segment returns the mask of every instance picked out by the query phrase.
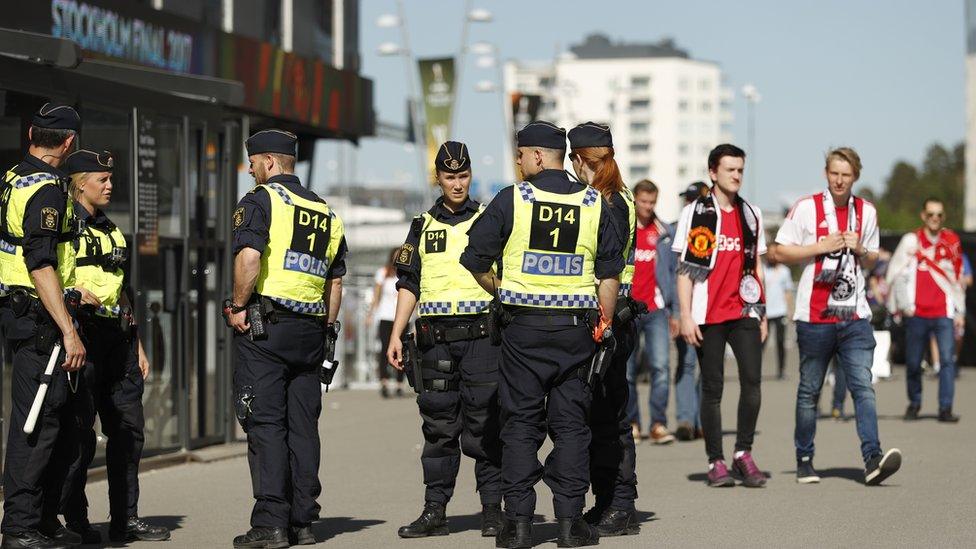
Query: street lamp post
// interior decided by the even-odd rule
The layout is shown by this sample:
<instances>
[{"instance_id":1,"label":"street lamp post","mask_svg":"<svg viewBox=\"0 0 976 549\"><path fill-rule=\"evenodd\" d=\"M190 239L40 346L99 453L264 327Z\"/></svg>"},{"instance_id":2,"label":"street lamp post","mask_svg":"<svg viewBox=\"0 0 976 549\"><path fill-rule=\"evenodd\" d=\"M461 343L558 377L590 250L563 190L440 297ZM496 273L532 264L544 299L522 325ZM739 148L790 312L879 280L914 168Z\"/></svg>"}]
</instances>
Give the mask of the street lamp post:
<instances>
[{"instance_id":1,"label":"street lamp post","mask_svg":"<svg viewBox=\"0 0 976 549\"><path fill-rule=\"evenodd\" d=\"M755 114L756 106L761 100L761 95L755 85L751 84L747 84L742 87L741 91L747 102L747 141L748 153L751 158L750 166L747 172L747 180L749 183L749 190L753 191L757 190L755 176L757 165L757 156L755 132Z\"/></svg>"},{"instance_id":2,"label":"street lamp post","mask_svg":"<svg viewBox=\"0 0 976 549\"><path fill-rule=\"evenodd\" d=\"M467 45L468 41L469 29L470 23L488 23L493 20L493 16L490 11L482 8L471 9L472 0L466 0L465 5L464 18L462 26L461 43L457 57L456 75L453 92L454 98L449 125L451 139L456 138L456 121L458 117L462 88L462 80L463 70L469 50Z\"/></svg>"}]
</instances>

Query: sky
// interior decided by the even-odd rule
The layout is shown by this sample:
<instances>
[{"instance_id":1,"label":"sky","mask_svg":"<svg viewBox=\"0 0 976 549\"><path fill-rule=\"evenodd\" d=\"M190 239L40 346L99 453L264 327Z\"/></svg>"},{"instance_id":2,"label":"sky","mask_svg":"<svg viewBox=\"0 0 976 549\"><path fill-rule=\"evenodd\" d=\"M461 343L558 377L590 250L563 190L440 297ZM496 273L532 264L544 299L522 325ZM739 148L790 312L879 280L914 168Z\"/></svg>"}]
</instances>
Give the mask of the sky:
<instances>
[{"instance_id":1,"label":"sky","mask_svg":"<svg viewBox=\"0 0 976 549\"><path fill-rule=\"evenodd\" d=\"M695 58L718 62L734 92L734 141L746 145L746 104L739 91L744 84L753 83L763 96L756 112L756 148L750 152L747 168L757 187L746 196L765 209L783 207L804 194L823 188L823 155L831 146L852 145L860 152L864 166L860 184L879 189L896 160L921 161L928 146L937 141L951 147L965 136L965 37L963 0L910 1L906 0L822 0L817 2L686 0L682 2L611 0L600 2L537 0L475 0L472 7L490 10L493 22L471 24L469 42L486 41L497 46L500 60L547 60L596 31L616 41L655 42L668 36ZM456 138L470 145L475 179L494 181L502 179L504 126L500 93L475 93L475 82L496 77L495 69L476 68L473 54L463 68ZM362 0L360 34L363 75L374 80L375 109L379 120L405 124L407 91L404 57L380 57L375 51L382 42L402 42L398 29L376 27L379 15L396 12L396 0ZM323 175L356 174L359 181L375 186L419 186L417 152L404 144L374 138L362 140L358 152L346 145L338 166L333 160ZM455 55L460 48L464 1L403 0L411 49L417 57ZM334 159L339 145L329 144Z\"/></svg>"}]
</instances>

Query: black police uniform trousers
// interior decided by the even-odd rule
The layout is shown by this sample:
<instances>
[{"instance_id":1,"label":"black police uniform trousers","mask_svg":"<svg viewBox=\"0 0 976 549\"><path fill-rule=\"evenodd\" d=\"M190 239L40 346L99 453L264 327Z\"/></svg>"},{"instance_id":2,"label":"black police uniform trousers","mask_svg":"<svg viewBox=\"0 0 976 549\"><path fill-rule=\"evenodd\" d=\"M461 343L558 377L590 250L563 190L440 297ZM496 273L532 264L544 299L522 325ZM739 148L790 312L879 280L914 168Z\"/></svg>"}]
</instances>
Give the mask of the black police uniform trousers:
<instances>
[{"instance_id":1,"label":"black police uniform trousers","mask_svg":"<svg viewBox=\"0 0 976 549\"><path fill-rule=\"evenodd\" d=\"M424 368L424 380L442 379L446 390L427 389L417 397L425 442L421 458L425 487L425 501L447 505L453 494L462 452L475 460L476 487L483 505L501 503L501 448L499 438L498 373L501 356L499 347L491 345L488 336L476 339L438 343L422 352L422 363L452 362L450 373L431 368ZM431 321L436 327L454 327L471 325L472 320Z\"/></svg>"},{"instance_id":2,"label":"black police uniform trousers","mask_svg":"<svg viewBox=\"0 0 976 549\"><path fill-rule=\"evenodd\" d=\"M96 317L83 322L82 328L86 343L87 356L82 378L83 386L75 393L69 395L69 402L80 431L80 451L68 468L67 481L61 495L59 509L69 523L82 523L88 520L88 502L85 492L88 470L96 451L96 435L94 429L95 412L99 417L102 431L107 439L105 456L109 496L111 527L123 530L128 517L138 516L139 484L138 480L139 464L144 444L144 431L145 425L143 403L144 382L138 363L138 339L134 335L123 333L117 318ZM62 452L75 442L67 438L57 446L60 461ZM51 514L47 496L45 494L45 516Z\"/></svg>"},{"instance_id":3,"label":"black police uniform trousers","mask_svg":"<svg viewBox=\"0 0 976 549\"><path fill-rule=\"evenodd\" d=\"M249 465L255 502L250 521L251 527L287 527L291 525L307 525L319 517L320 506L316 501L322 490L318 477L320 450L318 420L321 410L321 388L318 372L324 359L325 325L322 317L279 312L277 324L267 323L267 339L252 341L245 335L235 334L236 360L234 375L235 404L240 422L247 435Z\"/></svg>"},{"instance_id":4,"label":"black police uniform trousers","mask_svg":"<svg viewBox=\"0 0 976 549\"><path fill-rule=\"evenodd\" d=\"M502 412L502 477L506 516L510 519L533 517L536 504L535 485L542 477L553 493L555 518L575 518L581 516L589 483L589 448L591 437L588 421L591 391L580 375L580 368L590 363L595 347L589 329L580 317L555 310L540 309L532 314L516 314L503 330L502 345L503 358L499 386L499 395ZM548 432L554 446L543 467L537 457ZM559 316L543 316L549 313Z\"/></svg>"},{"instance_id":5,"label":"black police uniform trousers","mask_svg":"<svg viewBox=\"0 0 976 549\"><path fill-rule=\"evenodd\" d=\"M634 349L636 341L634 322L614 323L614 334L616 338L616 348L611 364L600 383L593 392L590 420L592 439L590 446L590 473L592 489L598 508L633 511L637 497L636 460L635 445L627 415L629 391L626 375L628 360Z\"/></svg>"},{"instance_id":6,"label":"black police uniform trousers","mask_svg":"<svg viewBox=\"0 0 976 549\"><path fill-rule=\"evenodd\" d=\"M11 409L3 475L4 499L4 513L0 529L5 534L16 534L39 527L44 493L59 493L64 483L65 467L49 467L59 437L77 437L77 430L70 410L66 405L69 390L67 373L61 368L64 356L63 350L53 371L42 407L33 431L29 436L22 431L52 351L50 345L39 344L34 335L46 326L49 334L59 334L57 327L38 319L34 312L16 319L8 307L3 313L6 337L13 348L13 367L10 383Z\"/></svg>"}]
</instances>

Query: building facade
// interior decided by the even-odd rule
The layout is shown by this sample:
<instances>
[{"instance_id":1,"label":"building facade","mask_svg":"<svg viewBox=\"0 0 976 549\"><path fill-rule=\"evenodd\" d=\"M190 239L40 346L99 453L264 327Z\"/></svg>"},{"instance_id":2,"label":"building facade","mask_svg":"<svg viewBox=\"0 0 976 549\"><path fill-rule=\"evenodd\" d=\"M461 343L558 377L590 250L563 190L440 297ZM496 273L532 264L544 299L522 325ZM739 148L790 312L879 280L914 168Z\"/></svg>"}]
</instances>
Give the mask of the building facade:
<instances>
[{"instance_id":1,"label":"building facade","mask_svg":"<svg viewBox=\"0 0 976 549\"><path fill-rule=\"evenodd\" d=\"M646 178L655 182L661 190L657 211L664 219L675 219L680 209L678 193L694 180L707 180L706 156L713 146L732 139L732 92L724 86L722 71L716 63L696 60L667 40L654 44L613 43L603 35L592 35L550 63L506 63L505 86L508 94L517 94L525 108L512 107L525 118L529 113L538 118L549 119L566 128L587 120L611 125L613 134L616 161L628 186ZM527 104L537 98L538 108L533 114ZM519 120L518 114L513 124L516 128L528 120Z\"/></svg>"},{"instance_id":2,"label":"building facade","mask_svg":"<svg viewBox=\"0 0 976 549\"><path fill-rule=\"evenodd\" d=\"M73 104L82 116L81 147L111 150L115 156L113 201L107 213L125 234L130 250L130 280L140 332L152 369L145 391L146 455L182 451L234 438L237 424L230 410L232 338L220 315L221 301L231 293L230 215L239 196L251 187L243 141L251 132L270 127L284 128L299 135L299 163L312 160L317 139L357 140L373 133L372 82L359 74L358 0L141 0L40 0L21 4L0 23L0 165L11 166L23 158L31 115L47 100ZM5 352L1 392L4 419L9 413L10 354Z\"/></svg>"}]
</instances>

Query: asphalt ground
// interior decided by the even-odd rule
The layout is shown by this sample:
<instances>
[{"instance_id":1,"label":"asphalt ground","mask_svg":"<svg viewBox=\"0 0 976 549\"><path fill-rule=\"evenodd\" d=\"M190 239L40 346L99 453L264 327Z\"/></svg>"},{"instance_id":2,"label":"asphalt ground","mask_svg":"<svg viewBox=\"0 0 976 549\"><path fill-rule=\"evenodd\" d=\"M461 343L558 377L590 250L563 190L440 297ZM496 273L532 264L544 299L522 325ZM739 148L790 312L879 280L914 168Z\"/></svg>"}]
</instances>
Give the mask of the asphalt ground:
<instances>
[{"instance_id":1,"label":"asphalt ground","mask_svg":"<svg viewBox=\"0 0 976 549\"><path fill-rule=\"evenodd\" d=\"M963 421L954 425L935 422L937 382L926 378L922 420L908 423L900 419L905 406L904 370L896 367L893 378L876 385L882 446L904 451L903 468L882 487L865 488L854 420L820 419L818 426L816 466L824 478L819 485L798 485L794 478L793 420L797 376L795 358L785 382L764 376L762 407L754 451L756 462L770 476L766 489L712 489L704 484L706 461L702 441L656 446L645 441L638 446L639 509L642 522L640 535L600 540L604 547L975 547L976 539L976 369L965 369L957 386L956 411ZM473 462L464 458L455 498L448 507L451 535L412 541L398 539L395 530L418 516L424 498L419 461L421 446L420 421L413 398L381 400L375 391L345 391L326 394L322 421L322 520L312 527L320 545L355 548L400 547L493 547L493 539L479 537L479 503L474 489ZM143 473L140 512L146 520L173 528L171 547L230 547L233 536L246 531L252 501L246 460L242 457L211 463L193 463ZM556 534L549 489L540 482L535 535L536 543L553 547ZM732 451L737 386L733 360L728 361L724 408L726 454ZM92 522L107 531L106 483L102 481L88 485ZM647 385L641 385L641 401L646 414ZM773 371L769 359L764 371Z\"/></svg>"}]
</instances>

